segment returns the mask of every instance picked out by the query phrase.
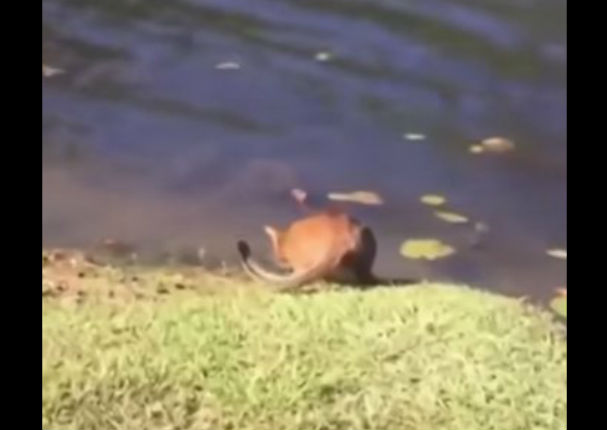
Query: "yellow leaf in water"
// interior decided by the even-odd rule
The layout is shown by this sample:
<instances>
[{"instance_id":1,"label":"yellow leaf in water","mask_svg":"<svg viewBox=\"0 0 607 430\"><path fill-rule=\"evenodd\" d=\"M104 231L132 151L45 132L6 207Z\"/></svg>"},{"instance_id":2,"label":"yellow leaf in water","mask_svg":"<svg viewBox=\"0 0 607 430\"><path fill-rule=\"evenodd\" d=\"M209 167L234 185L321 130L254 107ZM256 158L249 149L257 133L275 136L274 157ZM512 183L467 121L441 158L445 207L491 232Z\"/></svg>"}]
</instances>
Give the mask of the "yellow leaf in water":
<instances>
[{"instance_id":1,"label":"yellow leaf in water","mask_svg":"<svg viewBox=\"0 0 607 430\"><path fill-rule=\"evenodd\" d=\"M469 152L476 154L484 152L484 147L481 145L471 145L469 148Z\"/></svg>"},{"instance_id":2,"label":"yellow leaf in water","mask_svg":"<svg viewBox=\"0 0 607 430\"><path fill-rule=\"evenodd\" d=\"M513 150L515 145L513 141L502 137L489 137L491 138L484 139L481 143L482 147L486 150L492 152L504 152L508 151Z\"/></svg>"},{"instance_id":3,"label":"yellow leaf in water","mask_svg":"<svg viewBox=\"0 0 607 430\"><path fill-rule=\"evenodd\" d=\"M434 213L436 217L450 223L466 223L468 222L468 218L462 215L456 213L443 211L438 211Z\"/></svg>"},{"instance_id":4,"label":"yellow leaf in water","mask_svg":"<svg viewBox=\"0 0 607 430\"><path fill-rule=\"evenodd\" d=\"M216 64L215 68L219 70L237 70L241 68L240 64L236 62L232 61L225 61L227 62L223 62Z\"/></svg>"},{"instance_id":5,"label":"yellow leaf in water","mask_svg":"<svg viewBox=\"0 0 607 430\"><path fill-rule=\"evenodd\" d=\"M330 60L332 58L332 54L330 52L324 51L320 51L322 52L317 52L315 55L315 59L318 61L322 62Z\"/></svg>"},{"instance_id":6,"label":"yellow leaf in water","mask_svg":"<svg viewBox=\"0 0 607 430\"><path fill-rule=\"evenodd\" d=\"M328 194L328 199L336 201L349 201L369 205L379 205L383 204L383 199L376 193L369 191L355 191L348 193L340 193L334 192Z\"/></svg>"},{"instance_id":7,"label":"yellow leaf in water","mask_svg":"<svg viewBox=\"0 0 607 430\"><path fill-rule=\"evenodd\" d=\"M433 206L438 206L443 205L446 201L445 197L438 195L428 194L421 197L420 200L422 203Z\"/></svg>"},{"instance_id":8,"label":"yellow leaf in water","mask_svg":"<svg viewBox=\"0 0 607 430\"><path fill-rule=\"evenodd\" d=\"M546 251L549 256L560 259L567 259L567 251L564 249L550 249Z\"/></svg>"},{"instance_id":9,"label":"yellow leaf in water","mask_svg":"<svg viewBox=\"0 0 607 430\"><path fill-rule=\"evenodd\" d=\"M489 226L486 224L482 222L476 222L474 225L474 230L478 233L487 233L489 230Z\"/></svg>"},{"instance_id":10,"label":"yellow leaf in water","mask_svg":"<svg viewBox=\"0 0 607 430\"><path fill-rule=\"evenodd\" d=\"M422 259L433 260L445 257L454 253L456 249L436 239L416 239L414 240L407 240L401 245L400 252L404 257L412 259Z\"/></svg>"},{"instance_id":11,"label":"yellow leaf in water","mask_svg":"<svg viewBox=\"0 0 607 430\"><path fill-rule=\"evenodd\" d=\"M403 133L403 138L407 140L415 141L419 141L427 139L425 138L427 137L423 134L419 133L405 133L404 135Z\"/></svg>"},{"instance_id":12,"label":"yellow leaf in water","mask_svg":"<svg viewBox=\"0 0 607 430\"><path fill-rule=\"evenodd\" d=\"M64 73L65 72L61 69L49 66L48 66L44 64L42 66L42 75L45 77L51 77L60 74Z\"/></svg>"}]
</instances>

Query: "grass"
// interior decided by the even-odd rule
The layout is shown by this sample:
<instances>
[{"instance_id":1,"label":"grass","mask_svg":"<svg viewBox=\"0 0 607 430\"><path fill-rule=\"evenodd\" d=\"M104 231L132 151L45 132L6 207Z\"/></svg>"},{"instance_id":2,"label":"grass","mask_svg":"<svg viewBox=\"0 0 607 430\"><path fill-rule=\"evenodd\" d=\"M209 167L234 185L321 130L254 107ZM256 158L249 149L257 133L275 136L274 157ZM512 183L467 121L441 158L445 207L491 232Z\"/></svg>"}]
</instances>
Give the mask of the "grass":
<instances>
[{"instance_id":1,"label":"grass","mask_svg":"<svg viewBox=\"0 0 607 430\"><path fill-rule=\"evenodd\" d=\"M226 429L287 430L338 429L499 430L564 429L566 424L566 342L564 330L548 311L542 311L520 301L460 287L430 284L401 288L380 288L365 292L344 290L297 296L265 292L257 288L232 288L224 293L205 294L205 289L181 289L138 300L84 300L78 304L53 297L43 298L43 428L47 430ZM100 276L92 276L90 281L100 283Z\"/></svg>"}]
</instances>

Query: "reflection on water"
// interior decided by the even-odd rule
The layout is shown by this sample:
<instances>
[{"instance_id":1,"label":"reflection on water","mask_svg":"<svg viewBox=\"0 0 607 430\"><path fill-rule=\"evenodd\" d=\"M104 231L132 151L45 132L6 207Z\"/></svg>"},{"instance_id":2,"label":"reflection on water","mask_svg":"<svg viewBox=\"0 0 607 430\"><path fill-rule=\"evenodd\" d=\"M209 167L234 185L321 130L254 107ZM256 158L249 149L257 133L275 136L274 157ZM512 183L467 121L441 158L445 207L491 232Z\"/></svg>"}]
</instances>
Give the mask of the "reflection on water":
<instances>
[{"instance_id":1,"label":"reflection on water","mask_svg":"<svg viewBox=\"0 0 607 430\"><path fill-rule=\"evenodd\" d=\"M158 0L46 0L43 4L43 57L46 64L64 69L66 73L43 80L43 239L47 245L85 245L105 237L119 237L148 247L203 246L221 259L234 260L234 240L245 235L258 248L265 247L259 226L270 222L283 223L297 214L285 191L294 185L318 195L335 190L372 189L386 198L386 206L353 209L376 229L380 244L378 272L396 276L414 272L479 284L509 292L543 295L565 282L565 264L545 256L545 248L566 247L566 1L463 0L371 1L182 0L169 2ZM491 226L480 247L470 247L470 227L449 225L436 219L417 199L429 191L447 196L454 209ZM404 261L397 253L401 240L412 237L439 237L459 248L458 255L427 267ZM516 151L499 156L471 155L469 145L494 134L514 139ZM404 133L424 134L425 140L403 140ZM238 63L239 69L216 68L222 62ZM328 61L318 61L318 52L329 53Z\"/></svg>"}]
</instances>

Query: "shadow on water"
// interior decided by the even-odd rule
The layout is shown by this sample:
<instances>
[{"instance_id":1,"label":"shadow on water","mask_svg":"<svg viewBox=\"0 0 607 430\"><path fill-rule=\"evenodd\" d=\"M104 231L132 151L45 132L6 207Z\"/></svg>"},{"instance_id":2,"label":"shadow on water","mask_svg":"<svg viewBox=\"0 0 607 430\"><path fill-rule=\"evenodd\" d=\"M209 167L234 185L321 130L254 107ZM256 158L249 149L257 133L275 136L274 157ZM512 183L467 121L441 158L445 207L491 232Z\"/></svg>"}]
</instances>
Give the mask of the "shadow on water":
<instances>
[{"instance_id":1,"label":"shadow on water","mask_svg":"<svg viewBox=\"0 0 607 430\"><path fill-rule=\"evenodd\" d=\"M380 207L352 207L353 211L373 227L379 240L377 274L392 277L428 277L478 284L508 293L544 296L566 281L565 262L546 257L546 248L566 247L566 1L459 0L445 1L284 1L198 0L165 2L158 0L48 0L43 3L43 61L66 72L43 81L43 238L45 245L84 246L107 237L130 241L146 249L202 248L219 260L236 261L235 241L245 236L256 249L268 249L260 227L266 223L284 223L298 214L286 191L296 185L320 196L329 191L367 189L380 193L387 203ZM453 245L459 251L452 257L428 264L405 260L397 253L402 240L414 237L437 237ZM419 201L420 194L437 193L447 196L451 208L490 226L482 241L477 244L471 226L450 225L437 219ZM467 147L490 135L503 135L517 142L514 152L495 156L470 154ZM404 133L424 134L425 140L412 141L403 138ZM233 69L216 67L220 63L231 63Z\"/></svg>"}]
</instances>

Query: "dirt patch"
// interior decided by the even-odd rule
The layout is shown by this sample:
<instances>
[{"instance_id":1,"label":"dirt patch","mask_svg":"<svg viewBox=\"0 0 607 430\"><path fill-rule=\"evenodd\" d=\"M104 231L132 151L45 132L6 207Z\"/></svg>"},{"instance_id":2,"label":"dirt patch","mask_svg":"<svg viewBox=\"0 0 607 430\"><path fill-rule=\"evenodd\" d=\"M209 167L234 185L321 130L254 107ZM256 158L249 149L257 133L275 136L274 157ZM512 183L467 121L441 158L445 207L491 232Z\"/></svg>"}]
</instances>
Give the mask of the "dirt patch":
<instances>
[{"instance_id":1,"label":"dirt patch","mask_svg":"<svg viewBox=\"0 0 607 430\"><path fill-rule=\"evenodd\" d=\"M44 298L70 302L78 304L88 300L130 301L135 300L161 300L168 295L177 294L212 294L242 287L251 288L252 284L238 271L225 268L213 271L200 267L176 267L160 266L146 267L134 265L120 265L103 262L84 251L72 249L43 250L42 270L43 274L42 285L42 294Z\"/></svg>"}]
</instances>

